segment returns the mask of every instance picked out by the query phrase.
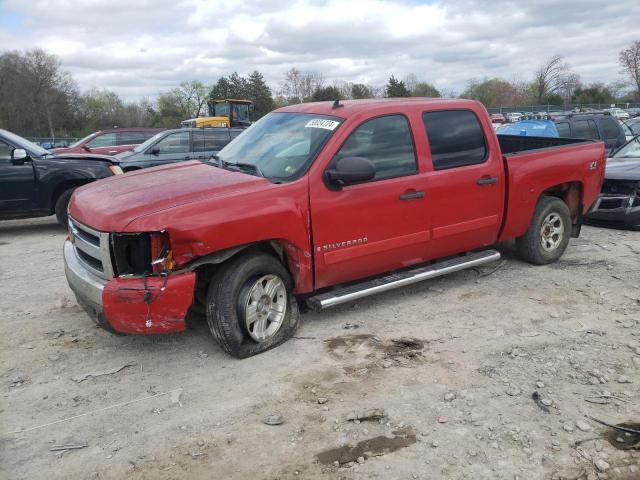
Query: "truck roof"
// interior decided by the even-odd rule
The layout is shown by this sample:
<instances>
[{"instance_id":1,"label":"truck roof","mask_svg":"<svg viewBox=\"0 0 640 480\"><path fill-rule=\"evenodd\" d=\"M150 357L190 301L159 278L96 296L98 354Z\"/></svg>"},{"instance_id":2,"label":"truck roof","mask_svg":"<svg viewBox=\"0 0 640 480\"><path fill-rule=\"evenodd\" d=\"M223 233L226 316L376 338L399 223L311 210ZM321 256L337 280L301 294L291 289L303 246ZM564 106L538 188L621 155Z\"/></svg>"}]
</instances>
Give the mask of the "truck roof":
<instances>
[{"instance_id":1,"label":"truck roof","mask_svg":"<svg viewBox=\"0 0 640 480\"><path fill-rule=\"evenodd\" d=\"M477 108L479 102L473 100L461 99L451 99L416 97L405 97L401 98L378 98L358 100L340 100L341 107L334 107L334 102L332 101L305 103L287 106L276 110L276 112L287 112L308 113L335 116L345 118L360 113L369 112L379 110L382 112L387 110L391 107L400 107L404 110L422 109L427 105L429 109L454 108Z\"/></svg>"}]
</instances>

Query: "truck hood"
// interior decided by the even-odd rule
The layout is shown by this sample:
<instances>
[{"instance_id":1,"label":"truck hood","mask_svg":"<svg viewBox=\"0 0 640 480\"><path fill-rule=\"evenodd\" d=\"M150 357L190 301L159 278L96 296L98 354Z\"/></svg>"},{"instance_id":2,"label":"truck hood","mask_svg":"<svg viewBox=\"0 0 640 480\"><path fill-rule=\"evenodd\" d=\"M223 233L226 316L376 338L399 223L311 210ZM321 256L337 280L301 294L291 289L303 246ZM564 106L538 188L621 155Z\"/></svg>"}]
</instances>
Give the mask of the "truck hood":
<instances>
[{"instance_id":1,"label":"truck hood","mask_svg":"<svg viewBox=\"0 0 640 480\"><path fill-rule=\"evenodd\" d=\"M606 180L640 180L640 159L622 158L611 158L607 160L605 175Z\"/></svg>"},{"instance_id":2,"label":"truck hood","mask_svg":"<svg viewBox=\"0 0 640 480\"><path fill-rule=\"evenodd\" d=\"M214 198L222 201L234 201L239 197L274 187L267 179L233 171L224 170L215 166L197 161L190 161L146 169L112 177L77 189L70 204L70 213L73 218L99 231L112 232L125 232L127 225L138 218L181 205L207 200Z\"/></svg>"}]
</instances>

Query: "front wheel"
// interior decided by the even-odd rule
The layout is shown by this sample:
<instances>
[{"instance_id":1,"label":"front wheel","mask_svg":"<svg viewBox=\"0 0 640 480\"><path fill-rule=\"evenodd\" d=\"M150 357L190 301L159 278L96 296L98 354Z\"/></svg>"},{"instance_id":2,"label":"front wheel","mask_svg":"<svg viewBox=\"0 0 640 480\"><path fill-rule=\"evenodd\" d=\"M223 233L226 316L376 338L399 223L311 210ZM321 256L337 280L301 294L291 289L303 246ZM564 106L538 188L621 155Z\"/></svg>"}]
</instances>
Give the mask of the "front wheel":
<instances>
[{"instance_id":1,"label":"front wheel","mask_svg":"<svg viewBox=\"0 0 640 480\"><path fill-rule=\"evenodd\" d=\"M292 291L292 282L289 273L279 260L271 255L263 253L246 253L233 258L214 275L208 290L206 312L208 325L215 339L227 353L239 358L245 358L263 352L288 340L296 331L299 320L299 312Z\"/></svg>"},{"instance_id":2,"label":"front wheel","mask_svg":"<svg viewBox=\"0 0 640 480\"><path fill-rule=\"evenodd\" d=\"M66 190L59 196L56 202L55 207L55 213L57 220L62 226L67 227L68 219L68 213L67 211L69 202L74 191L76 187L74 187Z\"/></svg>"},{"instance_id":3,"label":"front wheel","mask_svg":"<svg viewBox=\"0 0 640 480\"><path fill-rule=\"evenodd\" d=\"M544 265L557 261L562 255L566 249L570 238L572 226L570 211L566 204L560 198L545 196L539 200L527 231L523 236L516 239L516 245L519 256L527 262L539 265Z\"/></svg>"}]
</instances>

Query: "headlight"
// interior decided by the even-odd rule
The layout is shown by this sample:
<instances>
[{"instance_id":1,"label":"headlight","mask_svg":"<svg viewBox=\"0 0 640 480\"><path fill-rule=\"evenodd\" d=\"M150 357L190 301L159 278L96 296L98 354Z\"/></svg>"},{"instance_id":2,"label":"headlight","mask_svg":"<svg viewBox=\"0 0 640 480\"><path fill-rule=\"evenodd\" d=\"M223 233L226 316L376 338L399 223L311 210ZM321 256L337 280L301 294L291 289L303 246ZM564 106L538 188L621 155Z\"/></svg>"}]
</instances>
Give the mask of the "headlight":
<instances>
[{"instance_id":1,"label":"headlight","mask_svg":"<svg viewBox=\"0 0 640 480\"><path fill-rule=\"evenodd\" d=\"M121 276L132 275L136 276L167 273L173 269L175 265L170 246L168 232L150 232L146 233L123 234L119 233L112 234L111 239L113 256L117 275Z\"/></svg>"}]
</instances>

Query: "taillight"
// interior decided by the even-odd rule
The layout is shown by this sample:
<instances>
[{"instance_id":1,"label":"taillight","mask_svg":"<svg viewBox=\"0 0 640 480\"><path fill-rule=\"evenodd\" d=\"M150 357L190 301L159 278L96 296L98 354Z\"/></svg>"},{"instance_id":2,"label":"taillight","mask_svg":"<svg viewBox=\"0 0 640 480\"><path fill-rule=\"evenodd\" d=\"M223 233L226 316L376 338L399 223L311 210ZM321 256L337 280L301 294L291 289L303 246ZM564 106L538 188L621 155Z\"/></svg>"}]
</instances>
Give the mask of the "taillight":
<instances>
[{"instance_id":1,"label":"taillight","mask_svg":"<svg viewBox=\"0 0 640 480\"><path fill-rule=\"evenodd\" d=\"M157 274L163 273L172 270L175 265L170 247L169 237L166 232L150 233L150 252L152 273Z\"/></svg>"}]
</instances>

